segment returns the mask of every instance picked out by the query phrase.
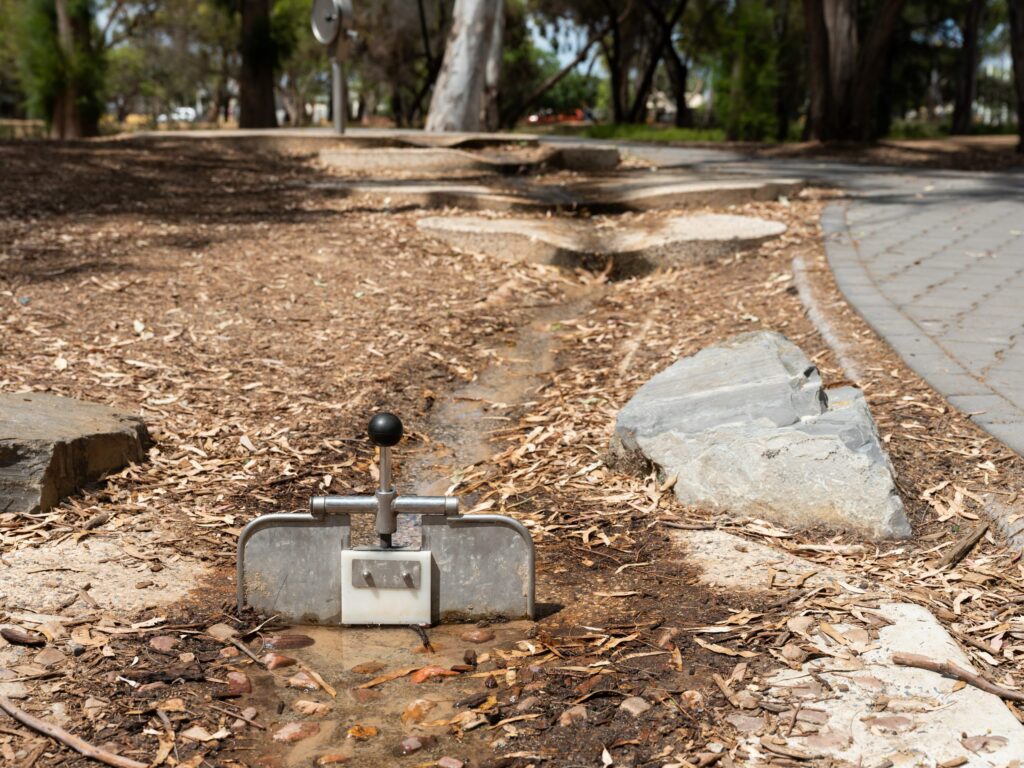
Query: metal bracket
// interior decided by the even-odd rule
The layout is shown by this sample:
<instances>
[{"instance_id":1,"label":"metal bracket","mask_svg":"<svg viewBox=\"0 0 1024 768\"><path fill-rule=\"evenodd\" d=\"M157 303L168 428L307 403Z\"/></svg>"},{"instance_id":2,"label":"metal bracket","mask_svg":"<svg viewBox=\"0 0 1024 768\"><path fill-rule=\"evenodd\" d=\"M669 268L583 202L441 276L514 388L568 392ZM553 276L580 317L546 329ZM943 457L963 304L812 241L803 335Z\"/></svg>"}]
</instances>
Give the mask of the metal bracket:
<instances>
[{"instance_id":1,"label":"metal bracket","mask_svg":"<svg viewBox=\"0 0 1024 768\"><path fill-rule=\"evenodd\" d=\"M351 585L355 588L386 589L418 589L421 582L421 570L420 563L410 560L357 559L352 561Z\"/></svg>"}]
</instances>

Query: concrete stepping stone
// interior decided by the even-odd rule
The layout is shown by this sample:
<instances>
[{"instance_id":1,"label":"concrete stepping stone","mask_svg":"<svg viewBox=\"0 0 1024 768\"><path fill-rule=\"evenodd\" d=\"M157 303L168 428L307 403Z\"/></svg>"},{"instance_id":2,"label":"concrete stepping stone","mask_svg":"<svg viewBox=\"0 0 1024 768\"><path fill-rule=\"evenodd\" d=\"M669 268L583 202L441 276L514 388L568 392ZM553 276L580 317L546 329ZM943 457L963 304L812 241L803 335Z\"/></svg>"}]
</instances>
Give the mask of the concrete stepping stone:
<instances>
[{"instance_id":1,"label":"concrete stepping stone","mask_svg":"<svg viewBox=\"0 0 1024 768\"><path fill-rule=\"evenodd\" d=\"M708 506L732 514L761 517L795 528L825 527L855 532L869 539L906 538L911 532L889 463L862 392L849 386L825 391L815 367L799 348L777 333L763 331L741 335L678 361L645 383L618 415L609 460L626 468L643 468L648 460L661 467L667 476L675 476L674 493L684 504Z\"/></svg>"},{"instance_id":2,"label":"concrete stepping stone","mask_svg":"<svg viewBox=\"0 0 1024 768\"><path fill-rule=\"evenodd\" d=\"M474 210L526 210L585 209L598 213L694 208L710 206L720 207L774 199L796 193L805 183L799 179L746 179L734 177L711 179L688 173L663 174L651 173L640 174L628 173L580 181L569 179L539 180L532 178L503 178L492 183L417 179L380 181L342 181L316 182L308 186L312 188L334 189L349 195L368 195L377 199L386 198L391 205L437 208L453 206Z\"/></svg>"},{"instance_id":3,"label":"concrete stepping stone","mask_svg":"<svg viewBox=\"0 0 1024 768\"><path fill-rule=\"evenodd\" d=\"M871 640L865 652L846 661L828 656L804 663L800 670L782 670L769 680L768 696L798 706L802 703L822 715L814 733L787 735L784 744L813 760L832 760L849 765L923 765L994 766L1012 765L1024 755L1024 728L999 697L931 671L895 665L891 659L895 653L919 654L940 662L950 661L965 669L976 672L964 652L926 608L910 603L882 603L878 607L879 618L892 623L879 629L877 640ZM748 737L747 750L761 757L752 764L767 764L773 754L756 738ZM834 654L835 645L818 635L811 643ZM829 684L814 690L806 684L818 678ZM836 631L845 636L849 628L839 623ZM887 702L880 711L878 702Z\"/></svg>"},{"instance_id":4,"label":"concrete stepping stone","mask_svg":"<svg viewBox=\"0 0 1024 768\"><path fill-rule=\"evenodd\" d=\"M417 228L461 249L518 261L543 263L571 268L582 267L603 270L609 258L614 259L614 275L619 276L645 273L662 266L671 266L694 261L710 261L756 246L767 239L780 235L787 229L784 224L753 217L711 214L626 222L554 218L512 218L498 219L475 216L431 217L418 220Z\"/></svg>"},{"instance_id":5,"label":"concrete stepping stone","mask_svg":"<svg viewBox=\"0 0 1024 768\"><path fill-rule=\"evenodd\" d=\"M118 412L106 406L48 394L32 393L0 394L0 512L31 513L47 510L89 482L143 459L149 438L145 426L139 417Z\"/></svg>"},{"instance_id":6,"label":"concrete stepping stone","mask_svg":"<svg viewBox=\"0 0 1024 768\"><path fill-rule=\"evenodd\" d=\"M756 178L728 177L710 178L677 172L643 172L589 180L570 185L568 191L584 206L595 212L606 212L681 209L710 206L721 207L759 201L770 201L784 195L794 195L805 186L804 180L793 178Z\"/></svg>"},{"instance_id":7,"label":"concrete stepping stone","mask_svg":"<svg viewBox=\"0 0 1024 768\"><path fill-rule=\"evenodd\" d=\"M445 208L452 207L471 210L514 211L545 211L575 207L575 202L566 192L555 187L526 194L514 185L493 185L465 182L439 182L435 180L379 181L350 181L317 181L306 188L334 191L347 196L368 196L378 203L390 208Z\"/></svg>"},{"instance_id":8,"label":"concrete stepping stone","mask_svg":"<svg viewBox=\"0 0 1024 768\"><path fill-rule=\"evenodd\" d=\"M789 706L776 716L786 726L774 735L786 734L780 746L796 752L809 765L830 759L845 765L949 765L976 766L1009 765L1024 752L1024 727L997 696L926 670L894 665L894 653L913 653L976 671L957 643L927 609L915 604L881 601L875 614L880 619L876 637L864 637L864 628L835 623L835 631L847 638L857 653L836 656L836 643L820 634L818 621L806 615L806 635L793 638L802 648L822 650L796 669L783 668L768 676L768 689L758 695L778 705L772 711ZM768 545L718 530L669 530L669 535L685 564L698 567L700 581L716 589L758 592L776 600L788 581L805 590L861 582L854 574L832 569ZM781 752L767 748L754 728L755 733L740 738L752 765L771 765ZM801 719L792 714L805 711L809 717Z\"/></svg>"},{"instance_id":9,"label":"concrete stepping stone","mask_svg":"<svg viewBox=\"0 0 1024 768\"><path fill-rule=\"evenodd\" d=\"M357 175L386 173L406 178L433 177L446 174L512 174L535 173L545 169L558 169L585 172L609 172L618 166L620 158L618 150L613 148L570 145L553 147L549 146L514 147L502 149L487 148L472 150L442 146L411 146L384 147L335 147L322 149L319 154L321 163L340 173Z\"/></svg>"}]
</instances>

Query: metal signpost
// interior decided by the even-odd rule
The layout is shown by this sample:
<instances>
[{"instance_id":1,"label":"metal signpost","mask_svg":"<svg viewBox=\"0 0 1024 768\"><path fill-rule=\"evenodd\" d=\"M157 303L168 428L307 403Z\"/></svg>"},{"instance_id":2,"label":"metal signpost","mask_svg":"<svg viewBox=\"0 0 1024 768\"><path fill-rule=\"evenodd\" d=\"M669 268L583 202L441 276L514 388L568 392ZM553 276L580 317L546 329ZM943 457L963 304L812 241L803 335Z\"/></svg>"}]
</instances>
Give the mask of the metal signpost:
<instances>
[{"instance_id":1,"label":"metal signpost","mask_svg":"<svg viewBox=\"0 0 1024 768\"><path fill-rule=\"evenodd\" d=\"M339 135L345 132L347 108L347 87L343 63L347 39L350 33L353 13L352 0L313 0L311 15L311 25L314 36L322 45L333 46L332 55L332 87L333 119L335 130Z\"/></svg>"},{"instance_id":2,"label":"metal signpost","mask_svg":"<svg viewBox=\"0 0 1024 768\"><path fill-rule=\"evenodd\" d=\"M380 412L368 423L369 438L380 448L379 487L373 496L313 496L308 513L273 513L256 518L243 529L238 542L237 583L239 605L299 623L359 625L432 624L442 621L468 621L483 618L534 618L535 562L533 542L525 526L510 517L488 514L461 516L457 497L398 495L392 485L391 448L400 441L404 430L397 416ZM423 525L420 548L393 546L398 514L417 515ZM377 544L352 547L351 515L373 514Z\"/></svg>"}]
</instances>

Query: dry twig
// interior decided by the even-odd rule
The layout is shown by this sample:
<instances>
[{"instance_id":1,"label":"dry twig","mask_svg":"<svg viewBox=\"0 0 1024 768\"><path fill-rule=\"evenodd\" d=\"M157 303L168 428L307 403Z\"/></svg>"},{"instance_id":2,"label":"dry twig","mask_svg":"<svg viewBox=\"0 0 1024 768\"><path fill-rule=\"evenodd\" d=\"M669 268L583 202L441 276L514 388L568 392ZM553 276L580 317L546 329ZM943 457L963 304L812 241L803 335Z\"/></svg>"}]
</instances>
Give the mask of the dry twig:
<instances>
[{"instance_id":1,"label":"dry twig","mask_svg":"<svg viewBox=\"0 0 1024 768\"><path fill-rule=\"evenodd\" d=\"M6 696L0 695L0 708L14 719L22 724L59 742L85 756L116 768L148 768L148 764L120 756L93 745L55 725L30 715L17 707Z\"/></svg>"},{"instance_id":2,"label":"dry twig","mask_svg":"<svg viewBox=\"0 0 1024 768\"><path fill-rule=\"evenodd\" d=\"M1016 691L1004 687L990 681L979 674L962 668L951 662L939 662L917 654L899 653L893 655L893 662L898 665L918 668L934 672L960 680L984 691L1012 701L1024 702L1024 692Z\"/></svg>"}]
</instances>

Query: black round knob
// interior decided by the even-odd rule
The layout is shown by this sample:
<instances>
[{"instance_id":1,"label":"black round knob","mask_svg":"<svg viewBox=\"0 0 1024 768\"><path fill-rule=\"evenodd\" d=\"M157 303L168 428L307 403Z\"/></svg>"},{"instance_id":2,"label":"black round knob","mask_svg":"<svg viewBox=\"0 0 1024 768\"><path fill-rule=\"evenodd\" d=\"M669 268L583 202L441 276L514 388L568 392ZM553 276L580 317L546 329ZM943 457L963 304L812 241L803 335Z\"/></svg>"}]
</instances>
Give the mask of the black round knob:
<instances>
[{"instance_id":1,"label":"black round knob","mask_svg":"<svg viewBox=\"0 0 1024 768\"><path fill-rule=\"evenodd\" d=\"M368 434L372 442L379 446L389 447L397 444L403 436L403 425L398 416L388 412L382 412L373 416L368 425Z\"/></svg>"}]
</instances>

